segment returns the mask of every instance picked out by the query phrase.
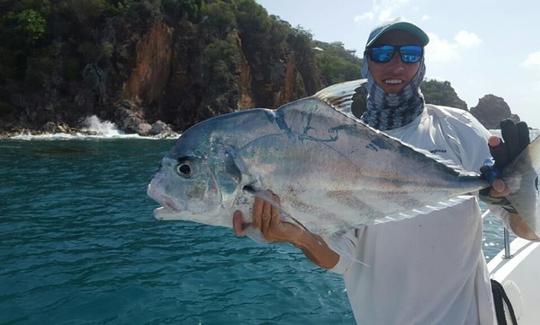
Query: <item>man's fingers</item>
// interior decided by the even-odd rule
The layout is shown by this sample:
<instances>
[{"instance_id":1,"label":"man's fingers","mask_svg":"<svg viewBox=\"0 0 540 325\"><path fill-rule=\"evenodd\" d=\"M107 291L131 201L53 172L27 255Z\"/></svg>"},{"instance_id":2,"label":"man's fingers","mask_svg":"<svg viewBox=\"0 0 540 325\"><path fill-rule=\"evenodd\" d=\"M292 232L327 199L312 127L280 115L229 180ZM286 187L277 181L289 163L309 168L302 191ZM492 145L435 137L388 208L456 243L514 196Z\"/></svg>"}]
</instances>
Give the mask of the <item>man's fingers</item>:
<instances>
[{"instance_id":1,"label":"man's fingers","mask_svg":"<svg viewBox=\"0 0 540 325\"><path fill-rule=\"evenodd\" d=\"M526 148L530 143L530 134L528 126L526 122L522 121L516 124L516 126L518 131L519 147L519 152L520 152Z\"/></svg>"},{"instance_id":2,"label":"man's fingers","mask_svg":"<svg viewBox=\"0 0 540 325\"><path fill-rule=\"evenodd\" d=\"M272 216L272 205L270 202L264 201L262 212L262 219L261 230L263 234L267 232L269 229Z\"/></svg>"},{"instance_id":3,"label":"man's fingers","mask_svg":"<svg viewBox=\"0 0 540 325\"><path fill-rule=\"evenodd\" d=\"M509 162L509 153L507 149L507 144L503 143L501 139L495 136L491 136L488 141L490 153L495 161L496 166L501 169L505 167Z\"/></svg>"},{"instance_id":4,"label":"man's fingers","mask_svg":"<svg viewBox=\"0 0 540 325\"><path fill-rule=\"evenodd\" d=\"M252 213L252 223L255 228L261 229L262 217L263 212L263 208L265 201L258 197L255 197L254 206L253 204Z\"/></svg>"},{"instance_id":5,"label":"man's fingers","mask_svg":"<svg viewBox=\"0 0 540 325\"><path fill-rule=\"evenodd\" d=\"M509 161L511 161L518 155L521 150L520 149L519 139L518 128L512 120L507 119L500 122L501 129L501 133L503 140L506 145L509 155Z\"/></svg>"},{"instance_id":6,"label":"man's fingers","mask_svg":"<svg viewBox=\"0 0 540 325\"><path fill-rule=\"evenodd\" d=\"M500 179L496 179L492 184L492 188L489 194L493 197L504 197L508 195L510 191L504 182Z\"/></svg>"},{"instance_id":7,"label":"man's fingers","mask_svg":"<svg viewBox=\"0 0 540 325\"><path fill-rule=\"evenodd\" d=\"M502 141L499 137L495 136L492 136L488 139L488 143L490 147L496 147L502 143Z\"/></svg>"},{"instance_id":8,"label":"man's fingers","mask_svg":"<svg viewBox=\"0 0 540 325\"><path fill-rule=\"evenodd\" d=\"M234 232L236 236L245 236L246 231L245 233L244 222L242 212L238 210L234 212L233 217L233 226Z\"/></svg>"},{"instance_id":9,"label":"man's fingers","mask_svg":"<svg viewBox=\"0 0 540 325\"><path fill-rule=\"evenodd\" d=\"M280 198L276 195L272 193L274 204L272 204L271 209L271 221L270 225L273 227L279 225L280 223Z\"/></svg>"}]
</instances>

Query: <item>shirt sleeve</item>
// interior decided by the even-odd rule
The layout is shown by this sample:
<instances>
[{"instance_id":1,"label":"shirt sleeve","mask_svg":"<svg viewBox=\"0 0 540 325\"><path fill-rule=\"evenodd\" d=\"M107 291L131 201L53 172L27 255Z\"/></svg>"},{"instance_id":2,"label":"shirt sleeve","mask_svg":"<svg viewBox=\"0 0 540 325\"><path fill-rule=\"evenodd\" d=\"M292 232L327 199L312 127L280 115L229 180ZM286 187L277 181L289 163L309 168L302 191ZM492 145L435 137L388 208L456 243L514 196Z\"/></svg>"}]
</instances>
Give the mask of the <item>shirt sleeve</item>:
<instances>
[{"instance_id":1,"label":"shirt sleeve","mask_svg":"<svg viewBox=\"0 0 540 325\"><path fill-rule=\"evenodd\" d=\"M487 161L492 159L488 144L488 139L492 134L475 118L468 112L463 111L461 114L457 115L453 121L447 121L448 125L455 133L459 150L458 154L461 160L463 168L469 171L478 172ZM486 203L487 207L493 214L502 219L506 228L511 230L509 223L509 213L501 207L496 205Z\"/></svg>"},{"instance_id":2,"label":"shirt sleeve","mask_svg":"<svg viewBox=\"0 0 540 325\"><path fill-rule=\"evenodd\" d=\"M447 132L447 135L453 143L456 151L456 155L460 158L462 167L468 171L479 172L481 168L491 157L488 145L488 140L491 134L481 123L468 112L464 111L454 115L452 119L447 119L445 127Z\"/></svg>"},{"instance_id":3,"label":"shirt sleeve","mask_svg":"<svg viewBox=\"0 0 540 325\"><path fill-rule=\"evenodd\" d=\"M332 268L329 271L340 274L344 274L356 259L356 254L360 245L360 239L365 227L363 226L348 231L335 233L329 236L323 236L323 238L329 247L331 249L339 255L339 262Z\"/></svg>"}]
</instances>

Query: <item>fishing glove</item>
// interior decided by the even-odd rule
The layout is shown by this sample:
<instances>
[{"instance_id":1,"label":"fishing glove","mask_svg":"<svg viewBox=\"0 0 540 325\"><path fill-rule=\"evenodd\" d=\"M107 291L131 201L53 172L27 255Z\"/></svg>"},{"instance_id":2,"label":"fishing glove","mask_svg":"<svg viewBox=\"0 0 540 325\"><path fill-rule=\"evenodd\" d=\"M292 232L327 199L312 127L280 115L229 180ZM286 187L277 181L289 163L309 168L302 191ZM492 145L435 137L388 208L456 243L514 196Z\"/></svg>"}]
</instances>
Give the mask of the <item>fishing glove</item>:
<instances>
[{"instance_id":1,"label":"fishing glove","mask_svg":"<svg viewBox=\"0 0 540 325\"><path fill-rule=\"evenodd\" d=\"M503 169L509 164L527 147L530 142L529 128L525 122L520 122L516 124L510 119L502 120L500 125L502 140L496 147L489 146L490 152L495 163L491 166L482 166L481 171L482 177L491 183L496 179L501 177ZM489 204L500 206L510 213L516 213L516 211L509 201L504 197L498 198L490 196L490 187L480 191L480 199Z\"/></svg>"}]
</instances>

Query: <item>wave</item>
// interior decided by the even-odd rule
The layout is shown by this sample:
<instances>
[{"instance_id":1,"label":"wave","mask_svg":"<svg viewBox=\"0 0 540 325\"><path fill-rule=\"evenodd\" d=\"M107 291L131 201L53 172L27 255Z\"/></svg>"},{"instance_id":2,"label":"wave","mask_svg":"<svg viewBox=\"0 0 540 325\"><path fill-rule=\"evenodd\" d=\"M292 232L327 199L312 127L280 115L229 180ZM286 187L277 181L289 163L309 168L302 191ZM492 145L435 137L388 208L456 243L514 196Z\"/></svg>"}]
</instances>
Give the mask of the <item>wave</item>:
<instances>
[{"instance_id":1,"label":"wave","mask_svg":"<svg viewBox=\"0 0 540 325\"><path fill-rule=\"evenodd\" d=\"M83 122L84 127L77 132L69 133L49 133L33 134L27 131L9 137L9 139L20 140L73 140L96 139L152 139L156 140L165 139L177 139L181 135L176 132L151 136L143 136L136 134L127 134L120 130L118 128L115 123L108 121L101 121L97 116L93 115L86 118Z\"/></svg>"}]
</instances>

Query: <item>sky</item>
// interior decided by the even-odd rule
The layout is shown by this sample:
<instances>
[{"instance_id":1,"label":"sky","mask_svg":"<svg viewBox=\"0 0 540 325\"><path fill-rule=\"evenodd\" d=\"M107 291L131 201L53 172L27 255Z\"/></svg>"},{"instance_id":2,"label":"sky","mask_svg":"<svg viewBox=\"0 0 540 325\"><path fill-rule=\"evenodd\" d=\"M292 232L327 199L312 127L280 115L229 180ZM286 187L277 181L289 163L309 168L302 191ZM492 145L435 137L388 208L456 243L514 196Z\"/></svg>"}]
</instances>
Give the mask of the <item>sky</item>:
<instances>
[{"instance_id":1,"label":"sky","mask_svg":"<svg viewBox=\"0 0 540 325\"><path fill-rule=\"evenodd\" d=\"M487 94L493 94L503 98L509 105L513 113L517 114L532 127L540 128L540 5L540 1L531 0L519 1L460 0L446 1L422 0L376 0L370 1L332 0L255 0L265 8L269 14L275 15L295 26L299 26L311 32L314 39L326 42L342 42L347 49L356 50L357 55L361 57L369 32L375 27L385 22L399 17L414 23L423 29L430 37L430 42L426 47L427 78L443 81L450 81L460 98L466 101L469 108L476 106L480 98Z\"/></svg>"}]
</instances>

